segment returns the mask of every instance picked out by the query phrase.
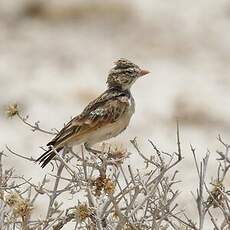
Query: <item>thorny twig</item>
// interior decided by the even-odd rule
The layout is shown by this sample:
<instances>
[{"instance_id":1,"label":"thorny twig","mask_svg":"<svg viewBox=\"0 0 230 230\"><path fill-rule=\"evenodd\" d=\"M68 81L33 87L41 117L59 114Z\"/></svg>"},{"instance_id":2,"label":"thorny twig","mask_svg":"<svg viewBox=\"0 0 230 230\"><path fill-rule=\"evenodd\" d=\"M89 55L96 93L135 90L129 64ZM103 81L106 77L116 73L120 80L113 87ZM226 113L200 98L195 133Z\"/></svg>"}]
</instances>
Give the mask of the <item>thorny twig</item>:
<instances>
[{"instance_id":1,"label":"thorny twig","mask_svg":"<svg viewBox=\"0 0 230 230\"><path fill-rule=\"evenodd\" d=\"M43 133L53 135L57 134L57 131L53 132L54 131L48 131L44 129L40 128L39 124L41 122L39 121L38 121L33 124L29 123L28 120L29 116L28 115L24 117L20 115L22 114L18 113L17 112L17 116L23 123L31 128L32 128L32 130L33 132L38 131L42 132Z\"/></svg>"}]
</instances>

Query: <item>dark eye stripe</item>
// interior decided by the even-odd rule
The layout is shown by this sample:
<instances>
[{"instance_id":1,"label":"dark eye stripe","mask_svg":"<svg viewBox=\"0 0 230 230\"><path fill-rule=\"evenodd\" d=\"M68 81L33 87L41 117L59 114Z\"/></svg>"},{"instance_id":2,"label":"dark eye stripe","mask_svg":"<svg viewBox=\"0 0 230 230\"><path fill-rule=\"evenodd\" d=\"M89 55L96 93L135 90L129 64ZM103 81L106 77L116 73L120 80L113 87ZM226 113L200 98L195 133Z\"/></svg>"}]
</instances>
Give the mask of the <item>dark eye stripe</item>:
<instances>
[{"instance_id":1,"label":"dark eye stripe","mask_svg":"<svg viewBox=\"0 0 230 230\"><path fill-rule=\"evenodd\" d=\"M126 71L131 74L138 72L135 70L137 69L127 69Z\"/></svg>"}]
</instances>

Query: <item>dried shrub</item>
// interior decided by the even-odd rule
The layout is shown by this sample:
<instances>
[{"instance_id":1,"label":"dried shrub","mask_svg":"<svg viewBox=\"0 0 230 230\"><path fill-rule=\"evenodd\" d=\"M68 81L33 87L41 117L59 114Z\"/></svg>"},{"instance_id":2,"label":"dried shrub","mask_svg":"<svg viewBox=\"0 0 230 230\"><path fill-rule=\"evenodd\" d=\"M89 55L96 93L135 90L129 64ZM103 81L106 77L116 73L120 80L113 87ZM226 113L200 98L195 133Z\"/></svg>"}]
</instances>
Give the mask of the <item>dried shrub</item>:
<instances>
[{"instance_id":1,"label":"dried shrub","mask_svg":"<svg viewBox=\"0 0 230 230\"><path fill-rule=\"evenodd\" d=\"M205 229L205 224L208 219L212 222L214 229L226 230L230 228L230 210L229 193L226 181L227 176L229 176L230 160L229 152L230 146L219 137L219 141L224 151L217 151L219 165L216 171L216 177L209 185L206 181L205 177L209 160L209 151L205 156L203 160L199 163L196 157L196 150L191 145L191 151L193 155L198 177L197 191L194 195L194 201L197 205L198 215L195 220L188 217L185 211L178 210L178 205L180 194L177 188L179 173L177 169L178 164L183 160L181 151L179 129L177 125L177 150L173 153L167 153L160 150L152 141L148 141L152 148L151 155L147 155L139 148L136 138L131 142L142 162L144 169L140 170L126 163L126 159L129 155L127 151L115 148L104 148L96 155L82 149L79 153L67 147L62 155L57 154L53 162L52 174L46 175L39 184L33 184L30 179L23 176L15 176L15 169L5 169L1 159L6 155L1 151L0 155L0 206L1 210L0 229L51 229L58 230L72 222L76 229L115 229L119 230L126 229L187 229ZM28 121L28 116L23 117L18 110L12 113L34 131L51 134L55 134L55 130L48 131L41 128L39 121L32 124ZM45 214L43 219L36 217L36 205L44 195L49 200L43 209ZM35 159L20 154L7 147L7 152L34 164ZM69 193L73 203L69 208L64 208L62 195ZM214 210L219 210L221 215L216 219ZM50 188L49 182L53 182L53 189ZM17 109L13 105L12 111Z\"/></svg>"}]
</instances>

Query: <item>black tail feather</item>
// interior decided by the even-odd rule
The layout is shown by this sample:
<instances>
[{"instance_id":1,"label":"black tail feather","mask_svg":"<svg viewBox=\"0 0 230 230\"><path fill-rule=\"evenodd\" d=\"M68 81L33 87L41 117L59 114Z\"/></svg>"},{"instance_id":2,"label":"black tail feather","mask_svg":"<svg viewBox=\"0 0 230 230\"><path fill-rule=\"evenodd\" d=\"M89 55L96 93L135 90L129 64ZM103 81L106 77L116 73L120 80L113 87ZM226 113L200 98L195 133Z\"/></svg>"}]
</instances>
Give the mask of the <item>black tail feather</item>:
<instances>
[{"instance_id":1,"label":"black tail feather","mask_svg":"<svg viewBox=\"0 0 230 230\"><path fill-rule=\"evenodd\" d=\"M42 169L43 168L55 157L56 154L51 148L49 149L44 153L37 159L36 158L36 162L40 162L38 163L41 164ZM58 152L63 148L59 148L58 150L57 148L57 152Z\"/></svg>"}]
</instances>

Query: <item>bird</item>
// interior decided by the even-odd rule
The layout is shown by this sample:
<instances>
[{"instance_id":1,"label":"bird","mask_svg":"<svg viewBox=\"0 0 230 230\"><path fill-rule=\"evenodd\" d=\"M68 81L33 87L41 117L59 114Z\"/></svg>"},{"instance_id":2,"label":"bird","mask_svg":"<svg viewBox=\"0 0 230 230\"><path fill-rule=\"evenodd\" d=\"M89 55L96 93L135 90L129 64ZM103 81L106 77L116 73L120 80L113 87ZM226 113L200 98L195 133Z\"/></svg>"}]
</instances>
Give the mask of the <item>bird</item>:
<instances>
[{"instance_id":1,"label":"bird","mask_svg":"<svg viewBox=\"0 0 230 230\"><path fill-rule=\"evenodd\" d=\"M80 114L72 118L56 135L47 145L48 150L39 157L36 161L44 168L55 156L58 153L67 146L71 147L75 145L84 144L85 148L90 151L92 146L97 143L107 140L116 136L126 129L129 124L131 118L135 111L135 102L130 90L131 86L135 83L136 80L150 73L149 71L141 68L132 62L123 58L121 58L114 63L114 67L109 71L106 83L107 83L107 89L98 97L94 100L90 102Z\"/></svg>"}]
</instances>

